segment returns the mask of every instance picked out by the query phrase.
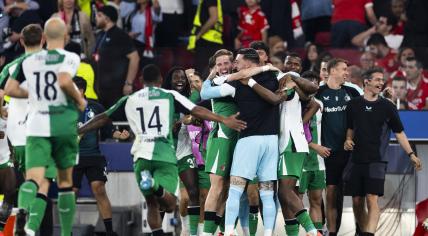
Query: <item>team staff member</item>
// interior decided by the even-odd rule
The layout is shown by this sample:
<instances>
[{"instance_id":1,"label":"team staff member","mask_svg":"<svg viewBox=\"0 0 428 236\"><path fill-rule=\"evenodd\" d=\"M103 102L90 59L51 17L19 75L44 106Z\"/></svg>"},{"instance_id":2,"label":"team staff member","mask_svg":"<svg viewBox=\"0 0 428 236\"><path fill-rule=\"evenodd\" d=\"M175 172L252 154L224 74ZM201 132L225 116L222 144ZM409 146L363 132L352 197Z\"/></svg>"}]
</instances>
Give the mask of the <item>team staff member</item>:
<instances>
[{"instance_id":1,"label":"team staff member","mask_svg":"<svg viewBox=\"0 0 428 236\"><path fill-rule=\"evenodd\" d=\"M107 236L117 235L113 232L112 223L112 216L111 205L105 189L105 183L107 180L106 172L107 164L105 157L101 153L99 147L100 133L102 137L111 137L112 132L114 138L125 140L129 137L129 132L125 130L123 132L117 131L113 132L113 128L110 122L101 129L89 132L82 137L79 144L79 163L73 168L73 190L77 193L81 187L83 175L87 177L89 183L93 194L97 202L98 209L105 225L106 233ZM105 111L104 107L100 104L90 99L87 99L87 106L83 112L80 115L78 124L81 125L96 115ZM79 89L80 93L84 96L87 87L87 83L83 78L76 76L73 81Z\"/></svg>"},{"instance_id":2,"label":"team staff member","mask_svg":"<svg viewBox=\"0 0 428 236\"><path fill-rule=\"evenodd\" d=\"M340 187L342 183L342 177L343 171L348 161L348 154L343 151L343 142L345 141L346 129L346 106L348 101L355 97L360 96L360 94L356 89L345 84L345 79L348 75L347 66L347 61L342 59L334 58L327 63L327 69L329 76L325 84L321 85L315 97L323 103L323 117L321 125L321 145L331 149L330 156L325 159L327 192L326 190L327 202L327 222L328 230L330 235L335 235L340 226L343 201L342 192Z\"/></svg>"},{"instance_id":3,"label":"team staff member","mask_svg":"<svg viewBox=\"0 0 428 236\"><path fill-rule=\"evenodd\" d=\"M115 25L118 17L117 10L111 6L104 6L97 12L96 17L97 27L102 30L97 36L96 45L94 51L94 59L97 65L97 85L99 101L104 107L109 107L113 105L124 95L128 95L132 93L134 80L138 70L140 58L131 38L122 30ZM120 111L113 114L112 121L125 120L125 114L122 108Z\"/></svg>"},{"instance_id":4,"label":"team staff member","mask_svg":"<svg viewBox=\"0 0 428 236\"><path fill-rule=\"evenodd\" d=\"M375 233L378 223L380 215L380 210L378 204L378 197L384 195L384 186L386 170L388 161L384 155L381 155L387 147L390 135L389 128L395 133L397 141L401 145L408 155L416 170L421 170L422 166L421 161L416 155L412 149L406 136L395 105L386 99L379 96L382 90L384 83L384 78L383 69L379 68L374 68L368 70L364 75L364 85L365 83L364 95L349 101L347 109L347 130L346 139L344 146L344 150L352 150L352 166L349 173L349 179L346 180L345 189L345 193L351 195L353 200L353 208L355 217L363 233L359 235L371 236ZM365 202L367 203L368 212L365 212Z\"/></svg>"}]
</instances>

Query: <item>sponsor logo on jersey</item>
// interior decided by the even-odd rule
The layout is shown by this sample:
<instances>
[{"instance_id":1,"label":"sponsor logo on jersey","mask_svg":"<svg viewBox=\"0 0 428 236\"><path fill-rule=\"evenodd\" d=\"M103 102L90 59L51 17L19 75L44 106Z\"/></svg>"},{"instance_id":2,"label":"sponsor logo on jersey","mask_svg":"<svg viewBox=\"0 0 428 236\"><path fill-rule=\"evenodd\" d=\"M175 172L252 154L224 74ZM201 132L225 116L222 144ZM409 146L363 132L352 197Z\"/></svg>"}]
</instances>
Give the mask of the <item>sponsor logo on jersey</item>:
<instances>
[{"instance_id":1,"label":"sponsor logo on jersey","mask_svg":"<svg viewBox=\"0 0 428 236\"><path fill-rule=\"evenodd\" d=\"M345 101L350 101L351 99L349 95L347 95L344 97Z\"/></svg>"},{"instance_id":2,"label":"sponsor logo on jersey","mask_svg":"<svg viewBox=\"0 0 428 236\"><path fill-rule=\"evenodd\" d=\"M370 112L372 111L372 107L366 106L365 107L365 111Z\"/></svg>"},{"instance_id":3,"label":"sponsor logo on jersey","mask_svg":"<svg viewBox=\"0 0 428 236\"><path fill-rule=\"evenodd\" d=\"M323 96L323 98L326 102L327 101L330 99L329 96Z\"/></svg>"},{"instance_id":4,"label":"sponsor logo on jersey","mask_svg":"<svg viewBox=\"0 0 428 236\"><path fill-rule=\"evenodd\" d=\"M334 112L340 112L345 111L347 106L345 105L341 106L333 107L329 108L331 107L326 107L324 108L324 112L329 112L327 113Z\"/></svg>"}]
</instances>

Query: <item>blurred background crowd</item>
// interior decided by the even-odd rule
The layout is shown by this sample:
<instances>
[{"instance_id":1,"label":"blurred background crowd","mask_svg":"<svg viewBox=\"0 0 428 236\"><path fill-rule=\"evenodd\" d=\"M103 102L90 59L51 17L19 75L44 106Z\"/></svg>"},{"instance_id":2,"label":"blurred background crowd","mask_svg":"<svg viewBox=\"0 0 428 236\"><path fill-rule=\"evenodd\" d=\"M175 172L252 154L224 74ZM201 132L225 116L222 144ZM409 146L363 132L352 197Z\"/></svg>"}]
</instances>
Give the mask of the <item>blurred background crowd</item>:
<instances>
[{"instance_id":1,"label":"blurred background crowd","mask_svg":"<svg viewBox=\"0 0 428 236\"><path fill-rule=\"evenodd\" d=\"M211 55L218 49L225 48L233 51L242 47L247 47L253 41L262 40L270 47L269 61L282 70L286 54L297 53L303 58L302 71L312 70L322 75L322 62L332 57L342 57L350 62L348 81L362 87L362 71L374 66L383 66L387 76L387 86L391 86L395 92L393 100L400 109L422 110L428 108L428 72L424 68L428 68L428 1L422 0L203 0L0 0L0 66L5 65L24 52L19 40L22 28L31 23L42 23L52 16L62 17L69 28L69 42L66 49L80 54L82 61L78 75L87 81L86 97L97 100L106 107L110 107L120 97L142 87L138 79L142 67L149 63L157 63L165 75L174 66L194 68L204 80ZM122 116L113 118L121 121ZM201 35L202 31L211 33Z\"/></svg>"}]
</instances>

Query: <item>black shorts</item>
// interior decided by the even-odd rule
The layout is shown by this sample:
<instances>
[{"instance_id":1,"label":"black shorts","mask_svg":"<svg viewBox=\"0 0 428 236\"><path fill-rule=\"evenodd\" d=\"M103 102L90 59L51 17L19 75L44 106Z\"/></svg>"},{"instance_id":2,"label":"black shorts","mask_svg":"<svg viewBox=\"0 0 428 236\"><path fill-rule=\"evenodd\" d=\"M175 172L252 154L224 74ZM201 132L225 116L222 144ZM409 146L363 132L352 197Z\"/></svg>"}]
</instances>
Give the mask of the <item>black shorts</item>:
<instances>
[{"instance_id":1,"label":"black shorts","mask_svg":"<svg viewBox=\"0 0 428 236\"><path fill-rule=\"evenodd\" d=\"M380 196L384 196L384 185L387 166L387 163L379 162L373 163L350 163L349 175L345 178L344 185L344 195L349 196L359 196L363 197L367 194L372 194Z\"/></svg>"},{"instance_id":2,"label":"black shorts","mask_svg":"<svg viewBox=\"0 0 428 236\"><path fill-rule=\"evenodd\" d=\"M73 169L73 187L80 189L83 176L84 174L90 183L94 181L98 181L107 182L107 164L106 160L104 156L86 156L79 158L79 163Z\"/></svg>"},{"instance_id":3,"label":"black shorts","mask_svg":"<svg viewBox=\"0 0 428 236\"><path fill-rule=\"evenodd\" d=\"M342 182L344 170L349 160L349 153L347 152L341 151L339 152L332 152L330 156L324 159L326 170L326 184L329 185L340 185Z\"/></svg>"}]
</instances>

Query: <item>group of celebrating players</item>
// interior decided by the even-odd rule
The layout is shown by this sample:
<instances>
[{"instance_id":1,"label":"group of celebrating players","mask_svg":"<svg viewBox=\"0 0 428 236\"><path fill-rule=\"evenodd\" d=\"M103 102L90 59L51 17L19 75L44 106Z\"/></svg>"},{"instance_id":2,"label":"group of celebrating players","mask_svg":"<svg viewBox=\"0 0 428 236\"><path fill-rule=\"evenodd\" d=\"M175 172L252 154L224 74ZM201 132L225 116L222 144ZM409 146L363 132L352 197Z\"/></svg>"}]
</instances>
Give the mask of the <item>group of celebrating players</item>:
<instances>
[{"instance_id":1,"label":"group of celebrating players","mask_svg":"<svg viewBox=\"0 0 428 236\"><path fill-rule=\"evenodd\" d=\"M358 235L374 235L380 215L377 200L383 193L387 159L382 154L389 137L387 130L391 129L417 169L423 167L407 140L395 106L381 95L384 85L383 71L375 67L364 73L364 91L344 81L348 74L346 61L336 58L322 62L320 75L309 70L301 74L301 58L295 54L289 54L285 60L285 72L268 63L269 48L262 42L253 42L249 48L240 49L234 58L233 53L224 49L217 51L210 59L210 73L201 86L193 86L191 92L189 79L197 73L175 68L169 81L164 81L157 66L151 64L143 68L143 89L122 98L113 106L76 129L79 112L85 109L86 101L73 82L80 60L79 56L64 50L67 29L62 19L52 18L46 22L43 33L39 26L29 25L22 30L22 41L27 53L8 65L5 94L11 97L8 108L7 133L26 180L19 188L16 235L35 235L45 211L50 178L56 178L59 190L58 207L62 236L71 235L75 211L75 196L73 190L72 171L77 162L78 139L87 132L102 127L114 112L123 109L135 138L131 151L137 183L148 204L148 222L155 236L164 234L162 227L162 213L176 210L177 197L187 194L188 201L183 213L184 228L192 235L198 235L198 223L203 221L202 235L214 235L219 225L225 235L234 235L238 217L245 235L256 235L259 210L262 216L265 236L273 235L279 206L282 210L287 235L298 235L300 224L308 235L322 235L325 222L328 235L336 235L340 225L343 193L352 197ZM307 192L309 200L309 213L304 207L302 197ZM2 167L10 167L9 160L1 153ZM199 127L201 135L191 135L190 126ZM10 215L11 206L6 200L3 206ZM326 188L326 210L324 215L323 192ZM42 49L44 34L48 47ZM192 141L200 146L192 151ZM180 178L184 187L179 195ZM202 159L194 161L198 151ZM208 190L208 194L200 194L202 189Z\"/></svg>"}]
</instances>

